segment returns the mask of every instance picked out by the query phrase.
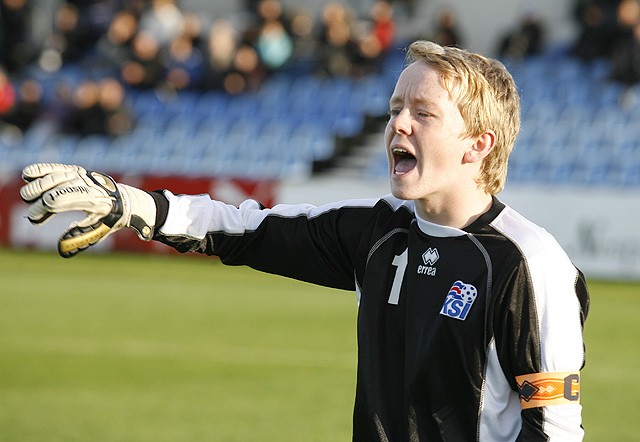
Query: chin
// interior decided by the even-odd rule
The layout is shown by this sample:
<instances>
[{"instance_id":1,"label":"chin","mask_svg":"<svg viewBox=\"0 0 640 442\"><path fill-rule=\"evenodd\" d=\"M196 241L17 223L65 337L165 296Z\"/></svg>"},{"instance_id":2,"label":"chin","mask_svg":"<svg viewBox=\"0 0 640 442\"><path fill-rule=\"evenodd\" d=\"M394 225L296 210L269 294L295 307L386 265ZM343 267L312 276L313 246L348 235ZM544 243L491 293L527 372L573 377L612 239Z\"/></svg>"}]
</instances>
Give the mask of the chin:
<instances>
[{"instance_id":1,"label":"chin","mask_svg":"<svg viewBox=\"0 0 640 442\"><path fill-rule=\"evenodd\" d=\"M414 199L410 191L403 186L398 184L391 181L390 188L391 188L391 192L393 196L399 199L405 200L409 200Z\"/></svg>"}]
</instances>

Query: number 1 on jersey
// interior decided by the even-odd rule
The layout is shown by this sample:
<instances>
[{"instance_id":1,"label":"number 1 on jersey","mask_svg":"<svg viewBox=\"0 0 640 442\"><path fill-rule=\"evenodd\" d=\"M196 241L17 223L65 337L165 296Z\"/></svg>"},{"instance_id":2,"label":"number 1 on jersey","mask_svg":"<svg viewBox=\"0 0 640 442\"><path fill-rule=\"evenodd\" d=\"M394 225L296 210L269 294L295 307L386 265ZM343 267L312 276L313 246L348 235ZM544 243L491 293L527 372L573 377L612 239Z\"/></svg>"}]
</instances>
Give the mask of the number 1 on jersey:
<instances>
[{"instance_id":1,"label":"number 1 on jersey","mask_svg":"<svg viewBox=\"0 0 640 442\"><path fill-rule=\"evenodd\" d=\"M402 284L405 272L408 262L408 249L405 249L401 255L396 255L392 261L392 265L396 267L396 270L390 294L388 301L389 304L398 305L399 301L400 291Z\"/></svg>"}]
</instances>

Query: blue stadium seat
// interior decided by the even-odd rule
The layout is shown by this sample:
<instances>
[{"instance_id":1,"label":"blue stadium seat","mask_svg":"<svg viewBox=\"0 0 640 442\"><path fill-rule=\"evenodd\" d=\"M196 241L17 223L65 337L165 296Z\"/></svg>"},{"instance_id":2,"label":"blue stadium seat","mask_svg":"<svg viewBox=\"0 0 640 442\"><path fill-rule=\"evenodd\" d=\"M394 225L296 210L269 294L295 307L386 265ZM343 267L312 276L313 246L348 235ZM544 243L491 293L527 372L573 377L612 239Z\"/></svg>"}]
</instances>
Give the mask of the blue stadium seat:
<instances>
[{"instance_id":1,"label":"blue stadium seat","mask_svg":"<svg viewBox=\"0 0 640 442\"><path fill-rule=\"evenodd\" d=\"M139 92L135 97L133 104L133 110L136 116L148 115L150 114L154 115L163 113L165 109L165 103L162 101L154 90L145 90Z\"/></svg>"},{"instance_id":2,"label":"blue stadium seat","mask_svg":"<svg viewBox=\"0 0 640 442\"><path fill-rule=\"evenodd\" d=\"M601 57L586 63L586 72L590 79L593 83L597 83L603 81L607 81L611 74L612 70L612 66L609 59L605 57Z\"/></svg>"},{"instance_id":3,"label":"blue stadium seat","mask_svg":"<svg viewBox=\"0 0 640 442\"><path fill-rule=\"evenodd\" d=\"M255 95L246 93L240 95L232 96L228 102L225 111L226 118L238 118L250 120L252 119L255 121L260 109L260 103L258 97Z\"/></svg>"},{"instance_id":4,"label":"blue stadium seat","mask_svg":"<svg viewBox=\"0 0 640 442\"><path fill-rule=\"evenodd\" d=\"M383 75L370 74L356 84L353 101L364 110L365 114L376 117L385 115L389 109L389 99L394 86L393 82Z\"/></svg>"},{"instance_id":5,"label":"blue stadium seat","mask_svg":"<svg viewBox=\"0 0 640 442\"><path fill-rule=\"evenodd\" d=\"M580 166L575 161L564 159L563 160L545 164L544 176L547 182L555 184L571 184L576 182L579 178L581 171Z\"/></svg>"},{"instance_id":6,"label":"blue stadium seat","mask_svg":"<svg viewBox=\"0 0 640 442\"><path fill-rule=\"evenodd\" d=\"M337 136L344 137L352 137L361 133L364 127L364 116L355 111L350 111L349 109L345 109L334 115L332 130Z\"/></svg>"},{"instance_id":7,"label":"blue stadium seat","mask_svg":"<svg viewBox=\"0 0 640 442\"><path fill-rule=\"evenodd\" d=\"M227 107L230 99L229 95L223 92L213 91L209 91L200 95L197 101L194 105L193 112L199 115L204 119L213 117L216 118L220 116L226 115Z\"/></svg>"},{"instance_id":8,"label":"blue stadium seat","mask_svg":"<svg viewBox=\"0 0 640 442\"><path fill-rule=\"evenodd\" d=\"M295 128L291 135L291 139L298 138L308 141L308 145L305 146L305 150L311 152L312 158L317 161L324 161L330 159L334 152L335 148L335 141L332 133L324 127L318 125L306 123L307 124L301 124Z\"/></svg>"},{"instance_id":9,"label":"blue stadium seat","mask_svg":"<svg viewBox=\"0 0 640 442\"><path fill-rule=\"evenodd\" d=\"M373 156L370 163L364 172L365 176L375 178L382 178L388 176L388 164L385 152L379 152Z\"/></svg>"}]
</instances>

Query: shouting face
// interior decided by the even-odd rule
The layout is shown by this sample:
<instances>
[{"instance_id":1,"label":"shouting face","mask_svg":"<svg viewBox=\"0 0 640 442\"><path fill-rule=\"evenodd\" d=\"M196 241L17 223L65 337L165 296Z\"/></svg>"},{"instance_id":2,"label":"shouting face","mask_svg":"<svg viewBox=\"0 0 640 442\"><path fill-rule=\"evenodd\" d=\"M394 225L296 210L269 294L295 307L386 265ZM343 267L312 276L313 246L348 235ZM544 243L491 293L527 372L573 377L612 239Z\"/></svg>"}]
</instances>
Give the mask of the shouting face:
<instances>
[{"instance_id":1,"label":"shouting face","mask_svg":"<svg viewBox=\"0 0 640 442\"><path fill-rule=\"evenodd\" d=\"M400 76L390 101L390 118L385 131L385 137L392 193L398 198L428 202L435 200L447 201L460 188L463 181L468 181L470 176L465 166L464 157L475 141L465 136L465 122L456 104L442 85L439 73L427 64L419 61L406 68Z\"/></svg>"}]
</instances>

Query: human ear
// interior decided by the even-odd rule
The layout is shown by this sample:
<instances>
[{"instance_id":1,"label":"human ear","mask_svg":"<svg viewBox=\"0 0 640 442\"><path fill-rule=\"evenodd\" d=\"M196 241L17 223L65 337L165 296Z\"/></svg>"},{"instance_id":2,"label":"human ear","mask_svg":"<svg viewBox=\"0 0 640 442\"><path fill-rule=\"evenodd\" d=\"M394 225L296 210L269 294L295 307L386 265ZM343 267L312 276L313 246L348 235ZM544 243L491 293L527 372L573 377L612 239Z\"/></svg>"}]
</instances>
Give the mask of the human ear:
<instances>
[{"instance_id":1,"label":"human ear","mask_svg":"<svg viewBox=\"0 0 640 442\"><path fill-rule=\"evenodd\" d=\"M488 130L476 138L474 142L469 147L465 153L463 159L464 163L473 163L482 162L489 154L495 146L496 135L492 130Z\"/></svg>"}]
</instances>

